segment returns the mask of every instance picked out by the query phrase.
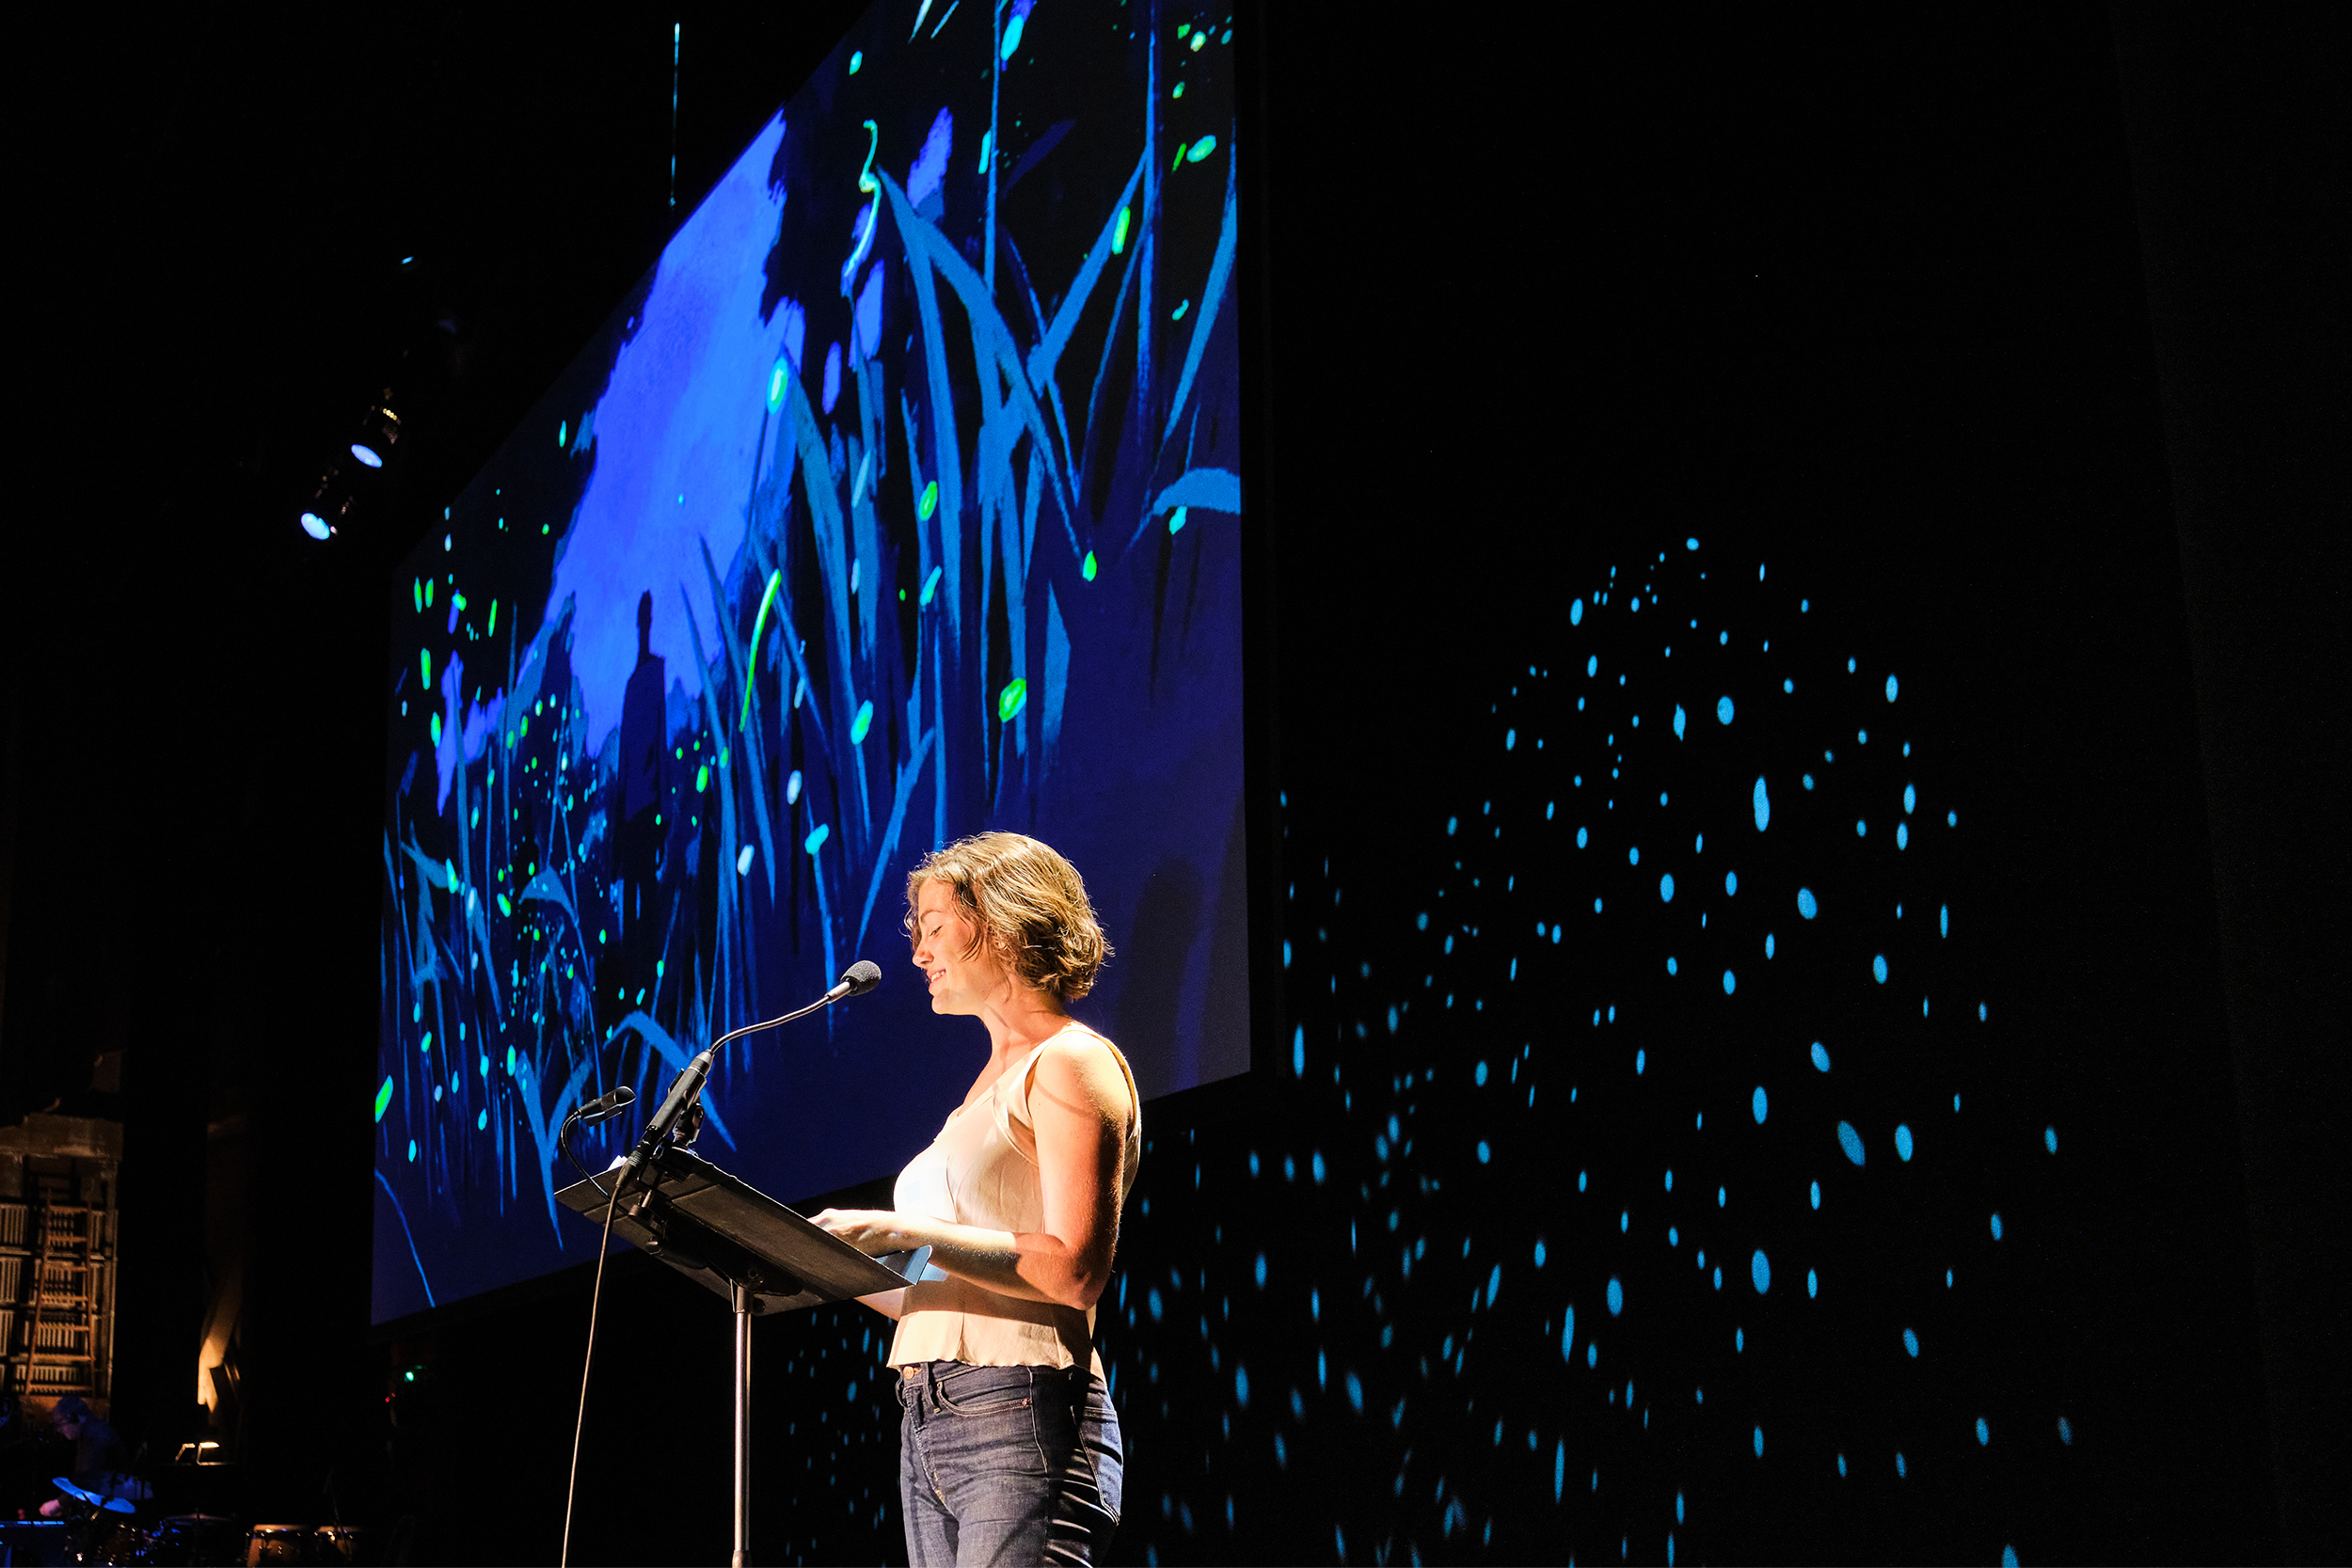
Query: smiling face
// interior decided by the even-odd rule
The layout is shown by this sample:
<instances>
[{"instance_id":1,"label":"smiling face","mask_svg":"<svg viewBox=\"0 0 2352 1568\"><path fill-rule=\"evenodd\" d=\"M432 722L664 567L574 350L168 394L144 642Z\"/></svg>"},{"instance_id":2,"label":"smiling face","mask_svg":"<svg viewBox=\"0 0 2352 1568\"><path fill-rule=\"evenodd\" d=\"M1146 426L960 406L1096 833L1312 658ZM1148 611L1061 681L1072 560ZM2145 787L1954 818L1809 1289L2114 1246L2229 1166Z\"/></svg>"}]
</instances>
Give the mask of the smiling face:
<instances>
[{"instance_id":1,"label":"smiling face","mask_svg":"<svg viewBox=\"0 0 2352 1568\"><path fill-rule=\"evenodd\" d=\"M942 1014L977 1014L987 999L999 995L1007 987L1009 977L996 957L978 942L979 928L973 917L959 906L953 888L942 879L923 882L918 891L913 961L926 975L933 1011Z\"/></svg>"}]
</instances>

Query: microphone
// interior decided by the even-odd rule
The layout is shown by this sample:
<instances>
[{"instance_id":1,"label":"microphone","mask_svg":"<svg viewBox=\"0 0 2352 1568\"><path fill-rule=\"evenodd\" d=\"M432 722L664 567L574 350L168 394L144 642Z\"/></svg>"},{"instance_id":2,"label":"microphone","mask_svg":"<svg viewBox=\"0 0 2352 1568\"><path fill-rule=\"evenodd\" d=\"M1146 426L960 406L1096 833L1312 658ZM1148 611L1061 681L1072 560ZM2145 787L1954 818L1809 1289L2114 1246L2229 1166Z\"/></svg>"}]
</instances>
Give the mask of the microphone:
<instances>
[{"instance_id":1,"label":"microphone","mask_svg":"<svg viewBox=\"0 0 2352 1568\"><path fill-rule=\"evenodd\" d=\"M635 1101L636 1095L632 1088L624 1085L580 1106L574 1114L583 1125L595 1125L617 1115Z\"/></svg>"},{"instance_id":2,"label":"microphone","mask_svg":"<svg viewBox=\"0 0 2352 1568\"><path fill-rule=\"evenodd\" d=\"M814 1002L783 1016L747 1025L723 1036L692 1059L673 1082L660 1106L649 1121L614 1189L615 1199L658 1147L669 1137L687 1107L697 1100L720 1049L739 1037L787 1024L847 997L871 991L880 982L881 971L872 961L861 959L851 965L834 987ZM651 1194L649 1188L630 1212L641 1212Z\"/></svg>"}]
</instances>

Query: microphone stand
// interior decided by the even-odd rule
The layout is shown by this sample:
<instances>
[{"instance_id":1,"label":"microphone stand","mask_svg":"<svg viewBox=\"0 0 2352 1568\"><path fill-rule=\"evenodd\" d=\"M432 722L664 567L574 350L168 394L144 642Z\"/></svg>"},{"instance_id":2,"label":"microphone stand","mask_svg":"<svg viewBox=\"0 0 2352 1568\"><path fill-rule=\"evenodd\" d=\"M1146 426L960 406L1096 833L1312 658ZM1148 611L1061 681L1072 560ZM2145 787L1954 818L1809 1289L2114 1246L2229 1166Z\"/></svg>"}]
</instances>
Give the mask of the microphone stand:
<instances>
[{"instance_id":1,"label":"microphone stand","mask_svg":"<svg viewBox=\"0 0 2352 1568\"><path fill-rule=\"evenodd\" d=\"M582 1436L589 1368L593 1363L596 1317L605 1253L609 1249L612 1222L631 1183L699 1097L720 1050L738 1037L793 1022L849 996L862 994L879 985L880 972L872 963L861 960L820 998L787 1014L732 1030L697 1054L675 1080L631 1153L606 1203L595 1288L592 1296L588 1355L583 1367L580 1411L576 1429L571 1484L568 1488L561 1561L567 1564L579 1455ZM734 1544L731 1568L747 1568L749 1561L749 1441L750 1326L755 1291L746 1281L733 1279L729 1295L734 1316ZM658 1181L648 1178L628 1213L635 1220L654 1196Z\"/></svg>"},{"instance_id":2,"label":"microphone stand","mask_svg":"<svg viewBox=\"0 0 2352 1568\"><path fill-rule=\"evenodd\" d=\"M613 1190L616 1204L659 1146L669 1137L687 1110L697 1101L720 1050L736 1038L792 1022L865 990L846 977L816 1001L780 1017L744 1026L724 1035L696 1055L674 1081L663 1101L649 1121ZM631 1218L637 1217L650 1199L653 1188L648 1182L628 1212Z\"/></svg>"}]
</instances>

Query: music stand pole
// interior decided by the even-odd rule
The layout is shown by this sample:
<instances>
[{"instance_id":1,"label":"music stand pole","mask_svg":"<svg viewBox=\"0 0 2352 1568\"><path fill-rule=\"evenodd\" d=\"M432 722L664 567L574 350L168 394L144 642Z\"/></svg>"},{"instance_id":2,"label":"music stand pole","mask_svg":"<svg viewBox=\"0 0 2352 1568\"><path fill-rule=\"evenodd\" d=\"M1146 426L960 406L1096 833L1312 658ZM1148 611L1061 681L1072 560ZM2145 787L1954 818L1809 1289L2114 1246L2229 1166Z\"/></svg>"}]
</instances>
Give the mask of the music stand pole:
<instances>
[{"instance_id":1,"label":"music stand pole","mask_svg":"<svg viewBox=\"0 0 2352 1568\"><path fill-rule=\"evenodd\" d=\"M752 1292L739 1280L730 1282L734 1322L734 1542L731 1568L749 1568L749 1465Z\"/></svg>"}]
</instances>

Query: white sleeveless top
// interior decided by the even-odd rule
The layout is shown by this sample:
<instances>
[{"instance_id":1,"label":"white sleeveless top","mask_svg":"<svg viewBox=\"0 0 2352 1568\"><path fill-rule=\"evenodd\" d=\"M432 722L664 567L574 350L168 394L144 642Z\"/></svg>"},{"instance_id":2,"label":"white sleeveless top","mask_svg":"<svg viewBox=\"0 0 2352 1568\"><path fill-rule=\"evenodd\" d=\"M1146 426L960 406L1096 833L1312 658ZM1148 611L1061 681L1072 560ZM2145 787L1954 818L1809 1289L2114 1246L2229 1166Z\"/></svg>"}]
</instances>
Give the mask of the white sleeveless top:
<instances>
[{"instance_id":1,"label":"white sleeveless top","mask_svg":"<svg viewBox=\"0 0 2352 1568\"><path fill-rule=\"evenodd\" d=\"M1140 1098L1128 1062L1107 1039L1073 1022L1009 1068L978 1100L950 1114L934 1142L904 1167L895 1186L894 1206L898 1211L952 1223L1018 1234L1044 1228L1041 1182L1034 1157L1015 1142L1010 1125L1017 1121L1035 1138L1028 1099L1036 1066L1045 1046L1077 1029L1108 1049L1127 1081L1132 1106L1120 1164L1120 1208L1134 1185L1141 1151ZM921 1280L907 1287L888 1361L898 1368L943 1359L982 1366L1040 1366L1064 1370L1083 1360L1095 1365L1092 1350L1093 1311L1009 1296L928 1267Z\"/></svg>"}]
</instances>

